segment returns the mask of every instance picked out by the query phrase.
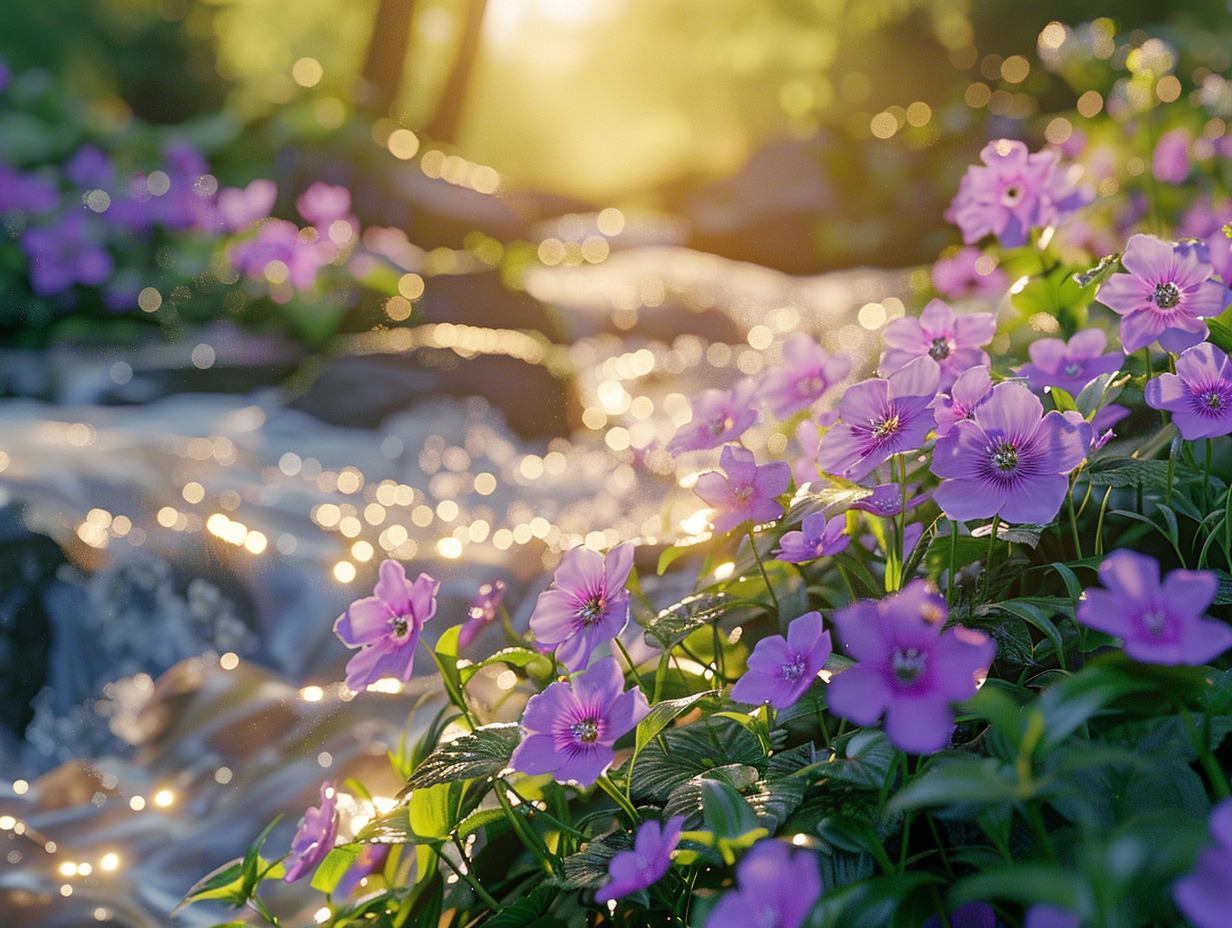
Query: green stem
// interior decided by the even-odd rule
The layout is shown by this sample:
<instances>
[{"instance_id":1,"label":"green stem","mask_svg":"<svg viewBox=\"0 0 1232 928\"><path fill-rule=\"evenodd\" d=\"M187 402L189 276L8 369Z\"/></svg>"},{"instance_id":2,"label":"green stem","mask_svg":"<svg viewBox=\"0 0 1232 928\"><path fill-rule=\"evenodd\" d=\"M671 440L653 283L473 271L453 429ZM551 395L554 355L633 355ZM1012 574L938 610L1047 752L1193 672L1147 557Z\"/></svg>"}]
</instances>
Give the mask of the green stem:
<instances>
[{"instance_id":1,"label":"green stem","mask_svg":"<svg viewBox=\"0 0 1232 928\"><path fill-rule=\"evenodd\" d=\"M634 662L626 647L617 635L613 640L627 663L639 690L645 691L645 687Z\"/></svg>"},{"instance_id":2,"label":"green stem","mask_svg":"<svg viewBox=\"0 0 1232 928\"><path fill-rule=\"evenodd\" d=\"M452 703L460 709L469 727L473 730L479 727L478 723L469 710L464 694L452 678L446 671L440 656L433 648L427 648L441 675L446 690Z\"/></svg>"},{"instance_id":3,"label":"green stem","mask_svg":"<svg viewBox=\"0 0 1232 928\"><path fill-rule=\"evenodd\" d=\"M1210 510L1212 503L1210 492L1210 484L1212 464L1212 441L1209 437L1205 439L1205 461L1204 474L1203 493L1204 509Z\"/></svg>"},{"instance_id":4,"label":"green stem","mask_svg":"<svg viewBox=\"0 0 1232 928\"><path fill-rule=\"evenodd\" d=\"M1097 521L1095 536L1095 555L1100 557L1104 552L1104 548L1102 536L1102 528L1112 488L1113 487L1109 487L1105 494L1101 504Z\"/></svg>"},{"instance_id":5,"label":"green stem","mask_svg":"<svg viewBox=\"0 0 1232 928\"><path fill-rule=\"evenodd\" d=\"M601 774L597 781L599 786L614 799L628 818L631 825L636 827L640 819L629 797L620 791L610 779L607 774Z\"/></svg>"},{"instance_id":6,"label":"green stem","mask_svg":"<svg viewBox=\"0 0 1232 928\"><path fill-rule=\"evenodd\" d=\"M957 581L956 573L958 526L954 520L950 520L950 536L949 569L947 588L947 606L952 609L956 603Z\"/></svg>"},{"instance_id":7,"label":"green stem","mask_svg":"<svg viewBox=\"0 0 1232 928\"><path fill-rule=\"evenodd\" d=\"M469 867L463 868L455 864L444 853L437 855L457 876L468 884L483 904L493 911L500 911L502 907L500 903L491 896L478 882L469 871ZM464 864L466 859L464 854L463 858Z\"/></svg>"},{"instance_id":8,"label":"green stem","mask_svg":"<svg viewBox=\"0 0 1232 928\"><path fill-rule=\"evenodd\" d=\"M532 854L543 868L551 875L560 875L558 863L539 837L530 829L522 816L511 804L503 788L497 788L493 792L521 842ZM505 787L504 781L498 781L499 787Z\"/></svg>"},{"instance_id":9,"label":"green stem","mask_svg":"<svg viewBox=\"0 0 1232 928\"><path fill-rule=\"evenodd\" d=\"M897 455L900 489L900 497L901 509L897 523L897 546L899 558L899 564L898 581L895 587L895 591L899 590L906 581L904 574L906 558L905 543L905 535L907 520L907 468L905 455L901 453Z\"/></svg>"},{"instance_id":10,"label":"green stem","mask_svg":"<svg viewBox=\"0 0 1232 928\"><path fill-rule=\"evenodd\" d=\"M1182 704L1177 705L1185 721L1191 742L1198 754L1199 760L1218 798L1223 799L1229 798L1232 794L1227 776L1209 748L1208 740L1210 723L1209 714L1204 713L1201 727L1189 709Z\"/></svg>"},{"instance_id":11,"label":"green stem","mask_svg":"<svg viewBox=\"0 0 1232 928\"><path fill-rule=\"evenodd\" d=\"M994 515L991 527L989 544L985 564L983 582L982 598L986 600L989 594L991 585L991 573L993 556L999 528L999 515Z\"/></svg>"},{"instance_id":12,"label":"green stem","mask_svg":"<svg viewBox=\"0 0 1232 928\"><path fill-rule=\"evenodd\" d=\"M535 815L574 837L584 840L590 838L587 834L567 824L546 811L536 810ZM529 800L522 796L513 785L502 778L501 782L510 793L517 797L522 804L528 804Z\"/></svg>"},{"instance_id":13,"label":"green stem","mask_svg":"<svg viewBox=\"0 0 1232 928\"><path fill-rule=\"evenodd\" d=\"M1077 525L1077 518L1074 507L1073 498L1074 480L1071 479L1067 496L1067 502L1072 539L1074 546L1076 559L1081 560L1083 556L1081 542Z\"/></svg>"},{"instance_id":14,"label":"green stem","mask_svg":"<svg viewBox=\"0 0 1232 928\"><path fill-rule=\"evenodd\" d=\"M751 549L771 598L773 602L776 615L780 615L780 608L778 599L764 566L761 556L756 547L754 533L750 526L749 533L749 541Z\"/></svg>"}]
</instances>

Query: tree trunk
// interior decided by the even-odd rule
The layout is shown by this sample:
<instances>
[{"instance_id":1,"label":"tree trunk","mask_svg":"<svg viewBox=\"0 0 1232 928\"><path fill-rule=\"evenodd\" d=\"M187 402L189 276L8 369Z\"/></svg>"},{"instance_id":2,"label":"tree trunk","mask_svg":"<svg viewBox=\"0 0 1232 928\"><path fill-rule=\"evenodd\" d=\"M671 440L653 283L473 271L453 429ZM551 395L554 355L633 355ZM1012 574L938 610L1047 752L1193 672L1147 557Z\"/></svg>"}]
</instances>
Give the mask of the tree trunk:
<instances>
[{"instance_id":1,"label":"tree trunk","mask_svg":"<svg viewBox=\"0 0 1232 928\"><path fill-rule=\"evenodd\" d=\"M433 118L424 129L424 133L431 139L449 144L456 144L464 108L465 99L479 48L487 0L468 0L463 33L456 58L447 79Z\"/></svg>"},{"instance_id":2,"label":"tree trunk","mask_svg":"<svg viewBox=\"0 0 1232 928\"><path fill-rule=\"evenodd\" d=\"M380 116L389 116L399 96L410 38L414 0L379 0L378 6L361 75L369 90L365 105Z\"/></svg>"}]
</instances>

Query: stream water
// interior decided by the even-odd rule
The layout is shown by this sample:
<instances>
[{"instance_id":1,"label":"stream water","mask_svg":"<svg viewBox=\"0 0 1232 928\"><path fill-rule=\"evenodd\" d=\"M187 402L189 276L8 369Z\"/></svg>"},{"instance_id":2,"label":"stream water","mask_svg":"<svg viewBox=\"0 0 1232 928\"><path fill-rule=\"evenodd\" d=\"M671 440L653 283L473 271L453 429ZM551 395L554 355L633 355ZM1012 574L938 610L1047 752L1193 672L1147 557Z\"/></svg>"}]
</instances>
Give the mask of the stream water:
<instances>
[{"instance_id":1,"label":"stream water","mask_svg":"<svg viewBox=\"0 0 1232 928\"><path fill-rule=\"evenodd\" d=\"M522 439L501 414L501 395L523 389L519 381L476 383L473 397L430 396L368 428L325 424L274 386L245 393L173 393L128 406L81 402L91 390L64 391L58 401L0 400L0 533L31 558L26 577L45 623L46 674L23 732L0 726L0 926L213 924L233 915L202 904L168 917L187 889L208 871L241 854L259 830L281 813L268 847L280 854L322 781L355 776L383 797L397 792L384 753L407 729L413 737L432 718L438 696L427 676L356 696L339 684L348 654L332 633L332 622L352 599L369 594L380 559L391 556L442 581L440 605L427 635L461 622L481 583L504 579L514 624L523 628L562 551L581 543L601 547L636 538L647 591L665 606L680 578L653 578L657 549L695 525L702 502L687 490L692 474L715 467L717 453L670 458L659 447L688 416L688 399L707 386L727 386L772 364L787 333L811 331L830 351L852 353L863 377L876 328L903 309L909 274L866 270L801 279L673 247L642 247L614 253L599 266L540 268L526 278L527 291L563 322L569 342L549 347L509 331L443 324L352 339L341 353L358 358L426 346L467 359L490 353L552 368L576 392L578 416L554 438ZM130 357L95 352L61 362L79 384L91 376L121 383L139 365ZM485 717L517 720L516 683L496 670L476 689ZM303 885L278 885L264 895L289 924L310 924L317 903ZM759 455L792 456L795 442L763 425L745 440ZM37 536L52 538L67 555L65 563L37 562ZM492 627L474 649L498 645L500 632Z\"/></svg>"}]
</instances>

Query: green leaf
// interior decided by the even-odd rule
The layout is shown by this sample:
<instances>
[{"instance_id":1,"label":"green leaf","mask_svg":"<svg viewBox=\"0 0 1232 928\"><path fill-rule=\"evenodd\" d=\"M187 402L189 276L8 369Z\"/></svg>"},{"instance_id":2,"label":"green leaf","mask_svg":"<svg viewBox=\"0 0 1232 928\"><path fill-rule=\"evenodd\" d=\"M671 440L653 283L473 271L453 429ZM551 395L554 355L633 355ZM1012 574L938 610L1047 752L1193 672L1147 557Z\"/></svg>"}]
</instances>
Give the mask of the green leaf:
<instances>
[{"instance_id":1,"label":"green leaf","mask_svg":"<svg viewBox=\"0 0 1232 928\"><path fill-rule=\"evenodd\" d=\"M428 840L446 838L460 819L460 804L464 790L463 782L453 781L417 789L411 793L407 807L408 822L413 835Z\"/></svg>"},{"instance_id":2,"label":"green leaf","mask_svg":"<svg viewBox=\"0 0 1232 928\"><path fill-rule=\"evenodd\" d=\"M951 538L947 535L934 538L930 544L924 558L927 576L934 581L949 570L951 565ZM984 559L988 553L988 541L961 535L954 540L955 554L953 564L955 570L960 570L964 567Z\"/></svg>"},{"instance_id":3,"label":"green leaf","mask_svg":"<svg viewBox=\"0 0 1232 928\"><path fill-rule=\"evenodd\" d=\"M355 843L335 846L318 865L311 880L311 887L319 891L328 894L333 892L338 883L359 857L364 845Z\"/></svg>"},{"instance_id":4,"label":"green leaf","mask_svg":"<svg viewBox=\"0 0 1232 928\"><path fill-rule=\"evenodd\" d=\"M414 770L405 788L416 790L445 783L494 776L507 766L512 752L521 741L519 725L515 723L496 723L478 728L440 746Z\"/></svg>"},{"instance_id":5,"label":"green leaf","mask_svg":"<svg viewBox=\"0 0 1232 928\"><path fill-rule=\"evenodd\" d=\"M1168 469L1167 462L1153 459L1147 460L1130 457L1101 457L1091 462L1087 472L1091 485L1095 487L1162 489L1166 484L1168 477Z\"/></svg>"},{"instance_id":6,"label":"green leaf","mask_svg":"<svg viewBox=\"0 0 1232 928\"><path fill-rule=\"evenodd\" d=\"M1156 684L1144 678L1128 674L1104 665L1090 663L1076 673L1049 686L1036 701L1036 707L1042 713L1045 723L1045 732L1041 742L1041 750L1046 754L1056 748L1072 733L1099 713L1114 700L1127 695L1157 689Z\"/></svg>"},{"instance_id":7,"label":"green leaf","mask_svg":"<svg viewBox=\"0 0 1232 928\"><path fill-rule=\"evenodd\" d=\"M1080 412L1072 396L1066 390L1056 387L1050 387L1047 391L1053 402L1056 409L1061 412L1065 412L1069 411Z\"/></svg>"},{"instance_id":8,"label":"green leaf","mask_svg":"<svg viewBox=\"0 0 1232 928\"><path fill-rule=\"evenodd\" d=\"M925 773L902 788L887 805L887 812L896 813L912 809L942 806L987 805L1015 802L1025 797L1012 770L993 758L965 757L939 760Z\"/></svg>"},{"instance_id":9,"label":"green leaf","mask_svg":"<svg viewBox=\"0 0 1232 928\"><path fill-rule=\"evenodd\" d=\"M661 701L652 706L647 714L637 726L635 734L635 748L634 757L673 720L691 706L703 699L718 694L717 689L675 699Z\"/></svg>"},{"instance_id":10,"label":"green leaf","mask_svg":"<svg viewBox=\"0 0 1232 928\"><path fill-rule=\"evenodd\" d=\"M1228 325L1222 317L1206 318L1205 320L1209 332L1207 340L1221 349L1226 353L1232 353L1232 326Z\"/></svg>"},{"instance_id":11,"label":"green leaf","mask_svg":"<svg viewBox=\"0 0 1232 928\"><path fill-rule=\"evenodd\" d=\"M962 703L959 708L960 714L968 714L986 721L1015 749L1019 747L1022 737L1021 705L1007 689L1009 685L990 677L974 696Z\"/></svg>"},{"instance_id":12,"label":"green leaf","mask_svg":"<svg viewBox=\"0 0 1232 928\"><path fill-rule=\"evenodd\" d=\"M460 681L464 685L482 668L496 664L501 663L520 668L525 667L534 660L544 656L537 652L529 649L518 647L510 647L497 652L490 656L476 663L470 664L459 668Z\"/></svg>"},{"instance_id":13,"label":"green leaf","mask_svg":"<svg viewBox=\"0 0 1232 928\"><path fill-rule=\"evenodd\" d=\"M501 909L496 915L484 922L485 928L526 928L545 915L560 894L560 889L552 885L542 884L523 897Z\"/></svg>"},{"instance_id":14,"label":"green leaf","mask_svg":"<svg viewBox=\"0 0 1232 928\"><path fill-rule=\"evenodd\" d=\"M1112 372L1101 375L1085 385L1075 399L1075 403L1081 415L1089 422L1099 409L1117 399L1130 379L1128 374L1122 375L1117 372Z\"/></svg>"},{"instance_id":15,"label":"green leaf","mask_svg":"<svg viewBox=\"0 0 1232 928\"><path fill-rule=\"evenodd\" d=\"M229 863L225 864L208 874L192 886L184 898L172 913L174 916L182 907L197 901L211 899L224 899L236 906L243 904L246 899L243 893L243 860L239 858Z\"/></svg>"},{"instance_id":16,"label":"green leaf","mask_svg":"<svg viewBox=\"0 0 1232 928\"><path fill-rule=\"evenodd\" d=\"M754 810L739 792L728 783L704 777L700 782L703 825L720 839L738 839L762 827Z\"/></svg>"},{"instance_id":17,"label":"green leaf","mask_svg":"<svg viewBox=\"0 0 1232 928\"><path fill-rule=\"evenodd\" d=\"M609 863L616 854L633 848L634 842L632 833L626 830L618 830L591 840L583 850L564 859L563 863L565 876L561 883L562 887L568 889L597 889L609 882Z\"/></svg>"},{"instance_id":18,"label":"green leaf","mask_svg":"<svg viewBox=\"0 0 1232 928\"><path fill-rule=\"evenodd\" d=\"M669 650L679 644L694 630L721 616L729 610L741 606L757 606L757 603L743 600L721 591L695 594L660 612L645 629L645 634L656 639L664 650Z\"/></svg>"},{"instance_id":19,"label":"green leaf","mask_svg":"<svg viewBox=\"0 0 1232 928\"><path fill-rule=\"evenodd\" d=\"M1079 287L1085 289L1101 283L1110 277L1116 270L1122 254L1118 252L1103 256L1095 266L1087 270L1073 272L1072 279Z\"/></svg>"},{"instance_id":20,"label":"green leaf","mask_svg":"<svg viewBox=\"0 0 1232 928\"><path fill-rule=\"evenodd\" d=\"M835 739L835 752L830 761L819 766L818 771L829 779L857 787L869 789L880 789L886 781L890 768L896 757L896 750L882 731L878 729L864 729L842 739Z\"/></svg>"},{"instance_id":21,"label":"green leaf","mask_svg":"<svg viewBox=\"0 0 1232 928\"><path fill-rule=\"evenodd\" d=\"M952 897L957 903L995 899L1008 900L1025 905L1047 903L1082 915L1087 909L1088 890L1080 874L1072 868L1036 862L1018 862L965 877L959 881L952 892Z\"/></svg>"},{"instance_id":22,"label":"green leaf","mask_svg":"<svg viewBox=\"0 0 1232 928\"><path fill-rule=\"evenodd\" d=\"M630 780L633 796L661 804L677 786L698 775L729 764L746 764L764 770L766 755L759 740L739 724L731 720L710 718L686 726L663 731L659 737L648 742L631 768Z\"/></svg>"}]
</instances>

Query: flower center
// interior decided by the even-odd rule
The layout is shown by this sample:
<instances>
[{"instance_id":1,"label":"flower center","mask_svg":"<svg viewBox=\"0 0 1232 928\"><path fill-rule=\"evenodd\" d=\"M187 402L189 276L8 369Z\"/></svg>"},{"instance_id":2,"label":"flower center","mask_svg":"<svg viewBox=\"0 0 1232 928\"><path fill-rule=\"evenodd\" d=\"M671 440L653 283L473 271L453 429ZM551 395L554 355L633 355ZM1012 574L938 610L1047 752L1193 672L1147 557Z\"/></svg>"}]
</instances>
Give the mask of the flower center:
<instances>
[{"instance_id":1,"label":"flower center","mask_svg":"<svg viewBox=\"0 0 1232 928\"><path fill-rule=\"evenodd\" d=\"M598 622L603 615L606 605L606 599L604 595L597 594L581 604L577 611L577 617L588 627L592 626Z\"/></svg>"},{"instance_id":2,"label":"flower center","mask_svg":"<svg viewBox=\"0 0 1232 928\"><path fill-rule=\"evenodd\" d=\"M932 339L928 352L929 356L939 362L945 360L950 355L951 349L948 340L944 337L937 337Z\"/></svg>"},{"instance_id":3,"label":"flower center","mask_svg":"<svg viewBox=\"0 0 1232 928\"><path fill-rule=\"evenodd\" d=\"M809 396L820 393L825 389L826 382L820 375L814 374L800 380L797 387L800 395Z\"/></svg>"},{"instance_id":4,"label":"flower center","mask_svg":"<svg viewBox=\"0 0 1232 928\"><path fill-rule=\"evenodd\" d=\"M1162 634L1165 624L1165 615L1160 609L1149 609L1143 614L1142 619L1143 624L1148 633L1153 637L1158 637Z\"/></svg>"},{"instance_id":5,"label":"flower center","mask_svg":"<svg viewBox=\"0 0 1232 928\"><path fill-rule=\"evenodd\" d=\"M1011 185L1003 192L1001 200L1004 205L1012 207L1018 203L1022 196L1022 191L1020 187Z\"/></svg>"},{"instance_id":6,"label":"flower center","mask_svg":"<svg viewBox=\"0 0 1232 928\"><path fill-rule=\"evenodd\" d=\"M749 486L742 486L734 489L734 496L738 503L743 504L747 503L753 494L753 487Z\"/></svg>"},{"instance_id":7,"label":"flower center","mask_svg":"<svg viewBox=\"0 0 1232 928\"><path fill-rule=\"evenodd\" d=\"M408 633L409 623L407 617L403 616L393 616L388 621L388 627L392 630L394 635L398 637L403 637Z\"/></svg>"},{"instance_id":8,"label":"flower center","mask_svg":"<svg viewBox=\"0 0 1232 928\"><path fill-rule=\"evenodd\" d=\"M897 681L904 685L909 685L915 682L924 670L926 665L926 656L914 647L905 649L897 649L892 658L892 668Z\"/></svg>"},{"instance_id":9,"label":"flower center","mask_svg":"<svg viewBox=\"0 0 1232 928\"><path fill-rule=\"evenodd\" d=\"M577 742L588 744L592 744L596 742L598 737L598 724L596 720L592 719L586 719L570 725L569 730Z\"/></svg>"},{"instance_id":10,"label":"flower center","mask_svg":"<svg viewBox=\"0 0 1232 928\"><path fill-rule=\"evenodd\" d=\"M871 420L870 425L874 439L882 440L895 434L900 426L900 419L898 414L893 415Z\"/></svg>"},{"instance_id":11,"label":"flower center","mask_svg":"<svg viewBox=\"0 0 1232 928\"><path fill-rule=\"evenodd\" d=\"M1081 373L1082 367L1077 362L1072 362L1064 367L1064 375L1068 378L1075 378Z\"/></svg>"},{"instance_id":12,"label":"flower center","mask_svg":"<svg viewBox=\"0 0 1232 928\"><path fill-rule=\"evenodd\" d=\"M729 415L712 420L709 426L709 430L712 436L718 436L731 429L734 424L734 419Z\"/></svg>"},{"instance_id":13,"label":"flower center","mask_svg":"<svg viewBox=\"0 0 1232 928\"><path fill-rule=\"evenodd\" d=\"M798 655L793 655L792 662L782 665L782 671L784 678L793 683L799 682L805 670L805 662L802 656Z\"/></svg>"},{"instance_id":14,"label":"flower center","mask_svg":"<svg viewBox=\"0 0 1232 928\"><path fill-rule=\"evenodd\" d=\"M1175 283L1168 281L1156 285L1152 294L1152 299L1159 308L1166 310L1173 309L1179 304L1181 295L1180 289Z\"/></svg>"},{"instance_id":15,"label":"flower center","mask_svg":"<svg viewBox=\"0 0 1232 928\"><path fill-rule=\"evenodd\" d=\"M1224 399L1216 390L1211 389L1201 395L1200 400L1206 408L1212 411L1217 411L1222 409L1224 405Z\"/></svg>"},{"instance_id":16,"label":"flower center","mask_svg":"<svg viewBox=\"0 0 1232 928\"><path fill-rule=\"evenodd\" d=\"M1018 451L1009 441L1003 441L996 447L991 456L992 462L997 469L1004 473L1014 472L1018 465Z\"/></svg>"}]
</instances>

